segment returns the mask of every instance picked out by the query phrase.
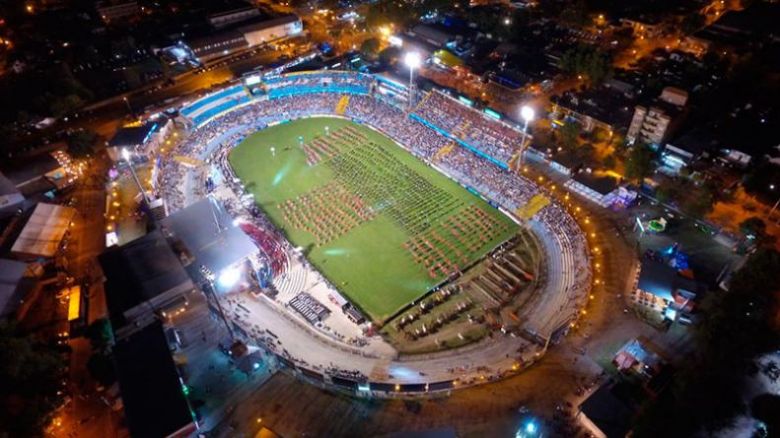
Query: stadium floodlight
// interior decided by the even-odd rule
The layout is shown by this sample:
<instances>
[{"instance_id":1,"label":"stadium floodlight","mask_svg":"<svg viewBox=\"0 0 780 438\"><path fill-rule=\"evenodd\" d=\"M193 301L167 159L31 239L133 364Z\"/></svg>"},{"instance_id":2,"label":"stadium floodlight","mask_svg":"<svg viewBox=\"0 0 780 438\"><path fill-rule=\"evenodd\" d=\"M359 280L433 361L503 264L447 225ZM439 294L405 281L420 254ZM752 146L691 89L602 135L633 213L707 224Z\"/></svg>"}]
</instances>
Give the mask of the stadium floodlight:
<instances>
[{"instance_id":1,"label":"stadium floodlight","mask_svg":"<svg viewBox=\"0 0 780 438\"><path fill-rule=\"evenodd\" d=\"M527 105L523 105L520 110L520 115L524 122L523 129L522 133L523 133L522 141L520 149L519 166L522 167L524 160L524 152L526 147L527 137L527 130L529 122L534 119L535 115L535 111L531 106Z\"/></svg>"},{"instance_id":2,"label":"stadium floodlight","mask_svg":"<svg viewBox=\"0 0 780 438\"><path fill-rule=\"evenodd\" d=\"M404 58L404 62L406 66L413 70L419 68L422 62L420 54L416 52L407 52Z\"/></svg>"},{"instance_id":3,"label":"stadium floodlight","mask_svg":"<svg viewBox=\"0 0 780 438\"><path fill-rule=\"evenodd\" d=\"M122 148L120 152L123 158L127 163L134 181L138 189L147 205L149 205L150 202L144 189L135 171L131 157L131 151L127 148Z\"/></svg>"},{"instance_id":4,"label":"stadium floodlight","mask_svg":"<svg viewBox=\"0 0 780 438\"><path fill-rule=\"evenodd\" d=\"M217 280L219 286L224 289L230 289L237 283L241 276L241 272L238 268L234 267L228 267L220 272L219 276Z\"/></svg>"},{"instance_id":5,"label":"stadium floodlight","mask_svg":"<svg viewBox=\"0 0 780 438\"><path fill-rule=\"evenodd\" d=\"M419 53L415 52L407 52L404 58L404 62L410 71L409 92L409 109L413 108L414 102L414 70L420 67L422 63L422 59Z\"/></svg>"},{"instance_id":6,"label":"stadium floodlight","mask_svg":"<svg viewBox=\"0 0 780 438\"><path fill-rule=\"evenodd\" d=\"M527 125L527 123L535 118L535 112L533 108L527 105L524 105L521 109L521 116L525 122Z\"/></svg>"}]
</instances>

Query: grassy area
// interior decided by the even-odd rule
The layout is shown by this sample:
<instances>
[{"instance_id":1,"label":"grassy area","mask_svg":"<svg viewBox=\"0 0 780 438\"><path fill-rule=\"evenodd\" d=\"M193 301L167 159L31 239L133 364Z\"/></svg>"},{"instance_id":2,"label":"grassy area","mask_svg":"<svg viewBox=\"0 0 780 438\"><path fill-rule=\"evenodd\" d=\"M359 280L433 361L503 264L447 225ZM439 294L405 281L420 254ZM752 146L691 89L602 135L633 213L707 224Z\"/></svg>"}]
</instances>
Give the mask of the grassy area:
<instances>
[{"instance_id":1,"label":"grassy area","mask_svg":"<svg viewBox=\"0 0 780 438\"><path fill-rule=\"evenodd\" d=\"M480 199L418 160L381 134L347 120L332 118L311 118L278 125L255 133L232 151L230 161L236 173L274 223L283 229L293 244L304 248L308 259L336 286L375 321L381 322L443 280L450 269L461 267L483 255L517 231L516 224Z\"/></svg>"}]
</instances>

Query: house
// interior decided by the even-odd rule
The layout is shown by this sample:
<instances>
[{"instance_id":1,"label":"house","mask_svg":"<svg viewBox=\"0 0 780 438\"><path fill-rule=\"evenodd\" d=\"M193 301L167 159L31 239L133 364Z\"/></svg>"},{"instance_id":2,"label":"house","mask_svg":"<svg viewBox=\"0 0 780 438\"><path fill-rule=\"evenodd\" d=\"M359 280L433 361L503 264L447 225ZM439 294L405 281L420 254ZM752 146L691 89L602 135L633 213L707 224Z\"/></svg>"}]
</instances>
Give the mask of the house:
<instances>
[{"instance_id":1,"label":"house","mask_svg":"<svg viewBox=\"0 0 780 438\"><path fill-rule=\"evenodd\" d=\"M630 144L637 142L645 143L656 148L660 147L679 127L685 116L688 92L674 87L665 87L658 98L648 105L636 105L626 136L626 140Z\"/></svg>"},{"instance_id":2,"label":"house","mask_svg":"<svg viewBox=\"0 0 780 438\"><path fill-rule=\"evenodd\" d=\"M585 132L590 132L598 128L610 133L624 133L631 122L635 101L632 94L623 92L618 89L606 84L599 87L580 92L568 91L559 97L555 96L551 98L553 104L551 109L550 116L554 124L563 124L562 119L572 119L577 121Z\"/></svg>"},{"instance_id":3,"label":"house","mask_svg":"<svg viewBox=\"0 0 780 438\"><path fill-rule=\"evenodd\" d=\"M664 366L665 362L662 357L654 348L644 336L628 341L615 355L612 362L620 372L630 372L641 377L643 380L649 380L661 372Z\"/></svg>"},{"instance_id":4,"label":"house","mask_svg":"<svg viewBox=\"0 0 780 438\"><path fill-rule=\"evenodd\" d=\"M161 232L156 230L122 246L111 247L98 256L98 260L104 273L106 298L110 318L115 331L119 337L127 332L179 312L187 307L189 294L195 290L195 286L182 264L180 259Z\"/></svg>"},{"instance_id":5,"label":"house","mask_svg":"<svg viewBox=\"0 0 780 438\"><path fill-rule=\"evenodd\" d=\"M694 310L696 298L703 292L703 286L696 281L680 274L678 270L662 260L645 256L642 260L640 271L635 292L632 297L635 303L667 320L676 321L681 313L688 313Z\"/></svg>"}]
</instances>

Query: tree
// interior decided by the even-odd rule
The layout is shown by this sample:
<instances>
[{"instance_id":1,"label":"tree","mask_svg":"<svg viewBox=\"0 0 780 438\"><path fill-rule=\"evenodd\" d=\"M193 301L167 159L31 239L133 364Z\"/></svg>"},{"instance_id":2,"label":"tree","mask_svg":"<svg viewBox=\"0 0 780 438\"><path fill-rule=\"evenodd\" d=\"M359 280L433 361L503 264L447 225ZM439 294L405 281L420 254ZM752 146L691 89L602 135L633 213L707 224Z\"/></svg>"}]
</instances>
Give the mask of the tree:
<instances>
[{"instance_id":1,"label":"tree","mask_svg":"<svg viewBox=\"0 0 780 438\"><path fill-rule=\"evenodd\" d=\"M604 167L608 169L614 169L617 164L617 160L614 154L610 153L610 154L604 157L603 162Z\"/></svg>"},{"instance_id":2,"label":"tree","mask_svg":"<svg viewBox=\"0 0 780 438\"><path fill-rule=\"evenodd\" d=\"M82 158L90 155L94 153L94 146L96 145L98 137L95 132L88 130L81 130L73 132L67 139L68 151L74 158Z\"/></svg>"},{"instance_id":3,"label":"tree","mask_svg":"<svg viewBox=\"0 0 780 438\"><path fill-rule=\"evenodd\" d=\"M578 0L564 8L559 17L561 21L568 24L581 27L586 25L588 22L588 15L589 15L587 6L584 0Z\"/></svg>"},{"instance_id":4,"label":"tree","mask_svg":"<svg viewBox=\"0 0 780 438\"><path fill-rule=\"evenodd\" d=\"M771 437L780 436L780 396L775 394L765 393L756 397L751 401L750 410L753 417L763 422L767 428L767 435Z\"/></svg>"},{"instance_id":5,"label":"tree","mask_svg":"<svg viewBox=\"0 0 780 438\"><path fill-rule=\"evenodd\" d=\"M113 363L109 357L103 353L97 352L99 353L93 353L88 360L87 364L87 368L91 376L102 385L107 386L113 384L116 380L116 372Z\"/></svg>"},{"instance_id":6,"label":"tree","mask_svg":"<svg viewBox=\"0 0 780 438\"><path fill-rule=\"evenodd\" d=\"M660 202L665 203L678 199L680 194L680 190L681 184L675 179L664 179L655 190L655 195L656 199Z\"/></svg>"},{"instance_id":7,"label":"tree","mask_svg":"<svg viewBox=\"0 0 780 438\"><path fill-rule=\"evenodd\" d=\"M39 436L50 420L53 412L61 403L60 387L65 361L53 346L41 343L31 336L21 333L14 325L7 323L0 323L0 429L12 436Z\"/></svg>"},{"instance_id":8,"label":"tree","mask_svg":"<svg viewBox=\"0 0 780 438\"><path fill-rule=\"evenodd\" d=\"M567 150L571 151L576 148L579 137L581 131L581 127L579 123L575 121L568 121L560 128L559 133L561 144Z\"/></svg>"},{"instance_id":9,"label":"tree","mask_svg":"<svg viewBox=\"0 0 780 438\"><path fill-rule=\"evenodd\" d=\"M364 41L361 46L361 50L366 56L373 57L377 55L379 49L380 43L377 38L369 38Z\"/></svg>"},{"instance_id":10,"label":"tree","mask_svg":"<svg viewBox=\"0 0 780 438\"><path fill-rule=\"evenodd\" d=\"M739 224L741 232L747 235L752 235L758 237L762 236L766 230L766 224L761 218L753 216L743 221Z\"/></svg>"},{"instance_id":11,"label":"tree","mask_svg":"<svg viewBox=\"0 0 780 438\"><path fill-rule=\"evenodd\" d=\"M561 70L572 75L585 75L594 84L599 84L611 77L612 73L612 61L610 56L602 50L589 46L582 45L568 50L562 55L559 66Z\"/></svg>"},{"instance_id":12,"label":"tree","mask_svg":"<svg viewBox=\"0 0 780 438\"><path fill-rule=\"evenodd\" d=\"M643 144L638 144L633 146L629 152L626 162L625 171L625 177L629 180L635 181L640 184L641 184L643 180L651 174L654 169L653 162L654 155L652 150L647 146Z\"/></svg>"},{"instance_id":13,"label":"tree","mask_svg":"<svg viewBox=\"0 0 780 438\"><path fill-rule=\"evenodd\" d=\"M112 334L111 326L109 320L105 318L102 318L95 321L87 327L85 335L90 341L92 348L96 350L102 350L111 342Z\"/></svg>"}]
</instances>

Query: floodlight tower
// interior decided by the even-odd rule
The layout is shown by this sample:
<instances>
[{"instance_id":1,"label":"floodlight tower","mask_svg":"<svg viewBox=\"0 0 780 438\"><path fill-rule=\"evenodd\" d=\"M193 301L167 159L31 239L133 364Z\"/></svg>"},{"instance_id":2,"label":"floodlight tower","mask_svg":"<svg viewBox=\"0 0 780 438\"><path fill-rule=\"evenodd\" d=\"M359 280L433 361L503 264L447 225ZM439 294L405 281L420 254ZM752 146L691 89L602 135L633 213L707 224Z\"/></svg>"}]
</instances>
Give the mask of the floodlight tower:
<instances>
[{"instance_id":1,"label":"floodlight tower","mask_svg":"<svg viewBox=\"0 0 780 438\"><path fill-rule=\"evenodd\" d=\"M129 168L132 176L136 185L142 196L142 198L147 206L151 205L145 191L135 171L133 163L131 159L132 158L131 153L127 148L122 148L121 152L122 156L126 161Z\"/></svg>"},{"instance_id":2,"label":"floodlight tower","mask_svg":"<svg viewBox=\"0 0 780 438\"><path fill-rule=\"evenodd\" d=\"M523 135L521 143L519 161L519 163L521 170L524 163L524 153L528 143L527 139L528 135L527 130L529 122L534 119L535 115L534 109L531 106L525 105L521 107L520 114L524 122L523 129Z\"/></svg>"},{"instance_id":3,"label":"floodlight tower","mask_svg":"<svg viewBox=\"0 0 780 438\"><path fill-rule=\"evenodd\" d=\"M409 90L409 109L412 110L414 103L414 70L419 68L422 64L422 60L420 54L416 52L407 52L404 58L404 63L409 69L410 73Z\"/></svg>"}]
</instances>

